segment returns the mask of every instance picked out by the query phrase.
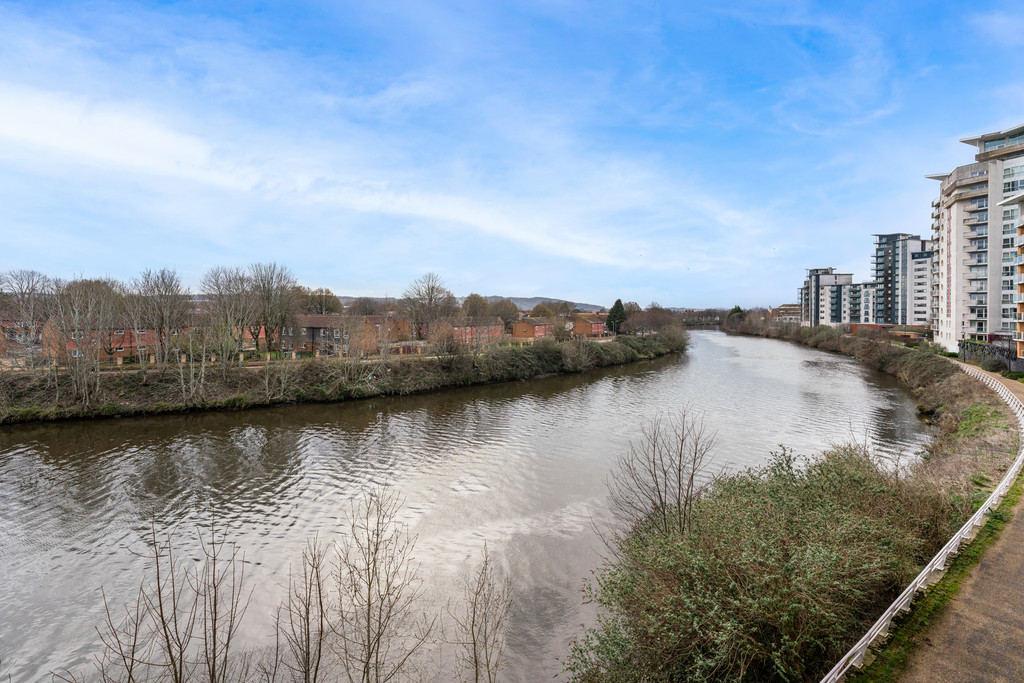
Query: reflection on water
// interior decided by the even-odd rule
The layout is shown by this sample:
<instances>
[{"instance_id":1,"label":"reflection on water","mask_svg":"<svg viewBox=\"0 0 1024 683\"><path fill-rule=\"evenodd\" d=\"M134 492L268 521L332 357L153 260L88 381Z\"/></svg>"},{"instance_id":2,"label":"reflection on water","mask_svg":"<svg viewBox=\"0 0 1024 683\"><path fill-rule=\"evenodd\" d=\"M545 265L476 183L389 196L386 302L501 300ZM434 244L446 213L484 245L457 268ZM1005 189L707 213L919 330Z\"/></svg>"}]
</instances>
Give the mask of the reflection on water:
<instances>
[{"instance_id":1,"label":"reflection on water","mask_svg":"<svg viewBox=\"0 0 1024 683\"><path fill-rule=\"evenodd\" d=\"M865 440L886 453L914 452L927 440L926 428L916 420L913 399L893 381L846 358L781 342L696 331L690 355L573 376L456 390L421 396L330 405L7 428L0 431L0 655L18 680L36 680L49 671L88 664L98 642L94 629L104 619L100 588L117 604L134 595L145 563L136 556L154 519L159 530L179 528L182 555L195 548L195 528L214 510L230 536L244 547L250 577L258 587L248 613L245 637L258 640L268 632L272 608L281 598L289 567L311 535L334 538L350 501L374 483L396 486L407 499L402 518L418 536L417 554L435 597L444 594L476 561L484 541L512 578L518 595L509 636L510 679L533 680L555 676L568 643L593 614L580 600L581 582L600 561L600 545L591 524L605 513L605 474L651 416L688 404L705 411L706 420L719 431L715 460L728 468L756 465L781 443L802 453L813 453L836 441Z\"/></svg>"}]
</instances>

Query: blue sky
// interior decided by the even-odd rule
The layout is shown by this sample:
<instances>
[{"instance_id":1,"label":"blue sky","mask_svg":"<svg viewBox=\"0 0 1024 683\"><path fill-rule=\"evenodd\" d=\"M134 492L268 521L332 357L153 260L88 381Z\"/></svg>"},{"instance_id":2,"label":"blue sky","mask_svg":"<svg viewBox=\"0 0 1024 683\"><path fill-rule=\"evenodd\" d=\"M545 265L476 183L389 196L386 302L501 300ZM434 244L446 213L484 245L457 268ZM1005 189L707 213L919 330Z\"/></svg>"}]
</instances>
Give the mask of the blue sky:
<instances>
[{"instance_id":1,"label":"blue sky","mask_svg":"<svg viewBox=\"0 0 1024 683\"><path fill-rule=\"evenodd\" d=\"M689 307L773 305L793 301L805 268L831 265L866 279L873 232L928 233L935 183L922 176L972 161L972 151L957 138L1008 127L1024 120L1024 77L1017 66L1024 41L1024 13L1017 3L865 2L582 3L571 0L527 2L0 3L0 269L34 268L52 275L132 277L144 268L174 267L193 286L208 267L274 260L289 266L303 284L355 295L400 295L410 281L428 271L438 272L456 294L544 295L608 305L616 298Z\"/></svg>"}]
</instances>

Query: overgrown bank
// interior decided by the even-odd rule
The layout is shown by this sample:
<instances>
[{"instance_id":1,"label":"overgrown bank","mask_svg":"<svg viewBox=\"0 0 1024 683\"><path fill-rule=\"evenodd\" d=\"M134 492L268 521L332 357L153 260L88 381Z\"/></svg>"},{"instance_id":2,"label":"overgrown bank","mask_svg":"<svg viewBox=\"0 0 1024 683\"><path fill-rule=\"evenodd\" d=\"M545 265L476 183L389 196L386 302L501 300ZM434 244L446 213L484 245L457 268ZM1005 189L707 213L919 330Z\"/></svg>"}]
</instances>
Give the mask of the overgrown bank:
<instances>
[{"instance_id":1,"label":"overgrown bank","mask_svg":"<svg viewBox=\"0 0 1024 683\"><path fill-rule=\"evenodd\" d=\"M434 357L392 357L370 363L326 358L312 358L274 363L258 368L241 368L223 365L209 366L187 363L144 376L135 371L103 373L94 399L86 406L76 399L67 376L28 372L0 372L0 424L109 416L154 414L195 410L238 409L287 403L332 402L388 395L404 395L452 387L527 379L548 374L584 372L591 369L624 364L685 351L688 341L685 332L668 328L656 337L619 336L607 344L587 341L542 341L527 347L498 347L481 354L460 350Z\"/></svg>"},{"instance_id":2,"label":"overgrown bank","mask_svg":"<svg viewBox=\"0 0 1024 683\"><path fill-rule=\"evenodd\" d=\"M699 435L694 429L672 430L660 443L683 443L683 449L650 448L632 452L623 471L646 471L646 489L630 498L645 514L621 519L621 528L611 536L612 559L590 587L593 598L604 608L600 624L577 643L565 666L576 680L815 680L829 670L982 501L1017 453L1018 435L1013 415L994 393L962 373L938 354L862 339L823 333L811 346L847 353L906 382L918 397L920 410L938 426L936 440L921 458L897 464L878 460L857 446L836 447L816 458L800 459L783 450L766 465L716 479L708 487L691 487L681 495L671 482L700 480ZM682 464L663 467L668 451L684 454ZM675 524L659 523L669 516Z\"/></svg>"}]
</instances>

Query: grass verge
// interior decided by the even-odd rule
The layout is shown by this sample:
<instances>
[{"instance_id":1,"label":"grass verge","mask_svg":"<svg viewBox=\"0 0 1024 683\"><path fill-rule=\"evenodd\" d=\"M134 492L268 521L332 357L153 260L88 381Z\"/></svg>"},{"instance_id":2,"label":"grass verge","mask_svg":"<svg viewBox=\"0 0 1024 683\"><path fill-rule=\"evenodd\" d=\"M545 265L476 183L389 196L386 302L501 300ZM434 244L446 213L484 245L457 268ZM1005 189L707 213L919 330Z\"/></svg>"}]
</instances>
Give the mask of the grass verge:
<instances>
[{"instance_id":1,"label":"grass verge","mask_svg":"<svg viewBox=\"0 0 1024 683\"><path fill-rule=\"evenodd\" d=\"M996 541L1005 525L1013 516L1012 510L1022 496L1022 479L1019 475L1008 493L972 542L960 551L951 564L943 578L914 600L909 613L900 619L890 638L876 655L876 659L862 672L850 679L854 683L895 683L906 668L922 634L926 631L930 624L940 616L957 593L971 569L979 563L985 550Z\"/></svg>"}]
</instances>

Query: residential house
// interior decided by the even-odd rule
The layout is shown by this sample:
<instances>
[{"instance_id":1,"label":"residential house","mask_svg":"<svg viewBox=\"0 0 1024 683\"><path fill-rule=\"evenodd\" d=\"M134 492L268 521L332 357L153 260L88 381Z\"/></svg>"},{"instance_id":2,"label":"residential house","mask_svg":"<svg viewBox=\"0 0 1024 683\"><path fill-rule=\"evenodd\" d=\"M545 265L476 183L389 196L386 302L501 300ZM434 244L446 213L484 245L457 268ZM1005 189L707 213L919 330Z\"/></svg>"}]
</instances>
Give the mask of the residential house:
<instances>
[{"instance_id":1,"label":"residential house","mask_svg":"<svg viewBox=\"0 0 1024 683\"><path fill-rule=\"evenodd\" d=\"M554 335L556 324L561 324L549 318L537 318L527 317L518 321L513 324L513 338L516 340L533 340L550 337Z\"/></svg>"},{"instance_id":2,"label":"residential house","mask_svg":"<svg viewBox=\"0 0 1024 683\"><path fill-rule=\"evenodd\" d=\"M455 341L468 345L477 345L493 343L501 339L504 335L504 324L501 318L493 316L484 316L472 318L450 318L439 321L436 327L435 334L451 334Z\"/></svg>"},{"instance_id":3,"label":"residential house","mask_svg":"<svg viewBox=\"0 0 1024 683\"><path fill-rule=\"evenodd\" d=\"M598 337L605 336L607 331L605 314L580 314L575 316L572 322L572 333L578 337Z\"/></svg>"},{"instance_id":4,"label":"residential house","mask_svg":"<svg viewBox=\"0 0 1024 683\"><path fill-rule=\"evenodd\" d=\"M87 356L95 358L101 362L113 362L118 359L134 359L155 349L156 343L156 334L154 330L144 329L135 329L125 326L117 327L101 330L76 330L68 331L60 330L51 320L43 326L40 337L44 355L59 362L66 362L71 359Z\"/></svg>"}]
</instances>

